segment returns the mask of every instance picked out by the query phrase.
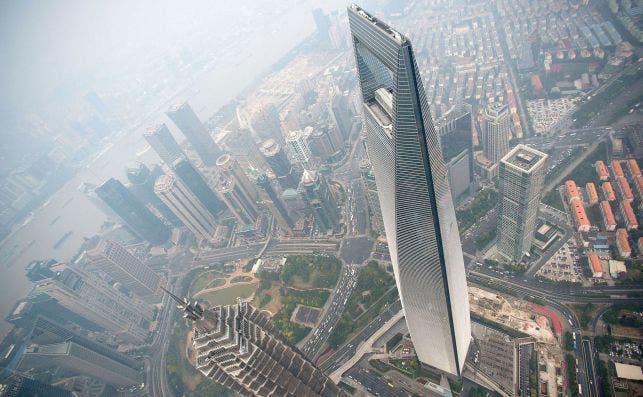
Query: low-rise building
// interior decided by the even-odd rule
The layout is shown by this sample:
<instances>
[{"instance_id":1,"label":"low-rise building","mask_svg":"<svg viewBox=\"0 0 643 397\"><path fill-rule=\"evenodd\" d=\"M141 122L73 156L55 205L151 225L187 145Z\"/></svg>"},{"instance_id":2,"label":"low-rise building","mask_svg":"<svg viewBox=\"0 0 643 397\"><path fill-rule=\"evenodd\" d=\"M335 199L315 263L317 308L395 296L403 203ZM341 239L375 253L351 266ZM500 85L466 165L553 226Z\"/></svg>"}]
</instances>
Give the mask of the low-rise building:
<instances>
[{"instance_id":1,"label":"low-rise building","mask_svg":"<svg viewBox=\"0 0 643 397\"><path fill-rule=\"evenodd\" d=\"M615 260L610 258L609 263L609 269L610 275L613 279L617 279L620 275L626 273L627 269L624 261Z\"/></svg>"},{"instance_id":2,"label":"low-rise building","mask_svg":"<svg viewBox=\"0 0 643 397\"><path fill-rule=\"evenodd\" d=\"M622 199L631 202L634 200L634 197L630 186L628 181L624 178L619 178L617 179L618 183L617 184L619 188Z\"/></svg>"},{"instance_id":3,"label":"low-rise building","mask_svg":"<svg viewBox=\"0 0 643 397\"><path fill-rule=\"evenodd\" d=\"M637 245L638 247L638 253L639 257L643 257L643 237L639 237Z\"/></svg>"},{"instance_id":4,"label":"low-rise building","mask_svg":"<svg viewBox=\"0 0 643 397\"><path fill-rule=\"evenodd\" d=\"M595 278L602 278L603 274L603 269L602 265L601 260L598 255L594 253L589 253L588 258L590 269L592 273L592 277Z\"/></svg>"},{"instance_id":5,"label":"low-rise building","mask_svg":"<svg viewBox=\"0 0 643 397\"><path fill-rule=\"evenodd\" d=\"M616 222L612 211L609 202L605 200L601 202L601 213L603 218L604 226L606 231L614 231L616 228Z\"/></svg>"},{"instance_id":6,"label":"low-rise building","mask_svg":"<svg viewBox=\"0 0 643 397\"><path fill-rule=\"evenodd\" d=\"M588 202L590 206L591 205L597 204L599 200L597 190L595 184L592 182L588 182L586 185L586 190L588 198Z\"/></svg>"},{"instance_id":7,"label":"low-rise building","mask_svg":"<svg viewBox=\"0 0 643 397\"><path fill-rule=\"evenodd\" d=\"M579 198L570 203L572 213L573 213L575 223L579 232L587 232L590 230L591 226L582 202Z\"/></svg>"},{"instance_id":8,"label":"low-rise building","mask_svg":"<svg viewBox=\"0 0 643 397\"><path fill-rule=\"evenodd\" d=\"M637 193L640 200L643 201L643 175L639 176L637 176L634 180Z\"/></svg>"},{"instance_id":9,"label":"low-rise building","mask_svg":"<svg viewBox=\"0 0 643 397\"><path fill-rule=\"evenodd\" d=\"M621 213L626 225L627 230L633 230L638 228L638 222L635 214L631 205L630 201L626 200L622 200L620 210L621 208Z\"/></svg>"},{"instance_id":10,"label":"low-rise building","mask_svg":"<svg viewBox=\"0 0 643 397\"><path fill-rule=\"evenodd\" d=\"M623 228L619 228L616 232L616 245L620 256L624 258L629 258L631 255L631 250L628 239L627 231Z\"/></svg>"},{"instance_id":11,"label":"low-rise building","mask_svg":"<svg viewBox=\"0 0 643 397\"><path fill-rule=\"evenodd\" d=\"M632 177L635 178L642 175L641 172L640 168L636 160L634 159L628 159L627 162L627 166Z\"/></svg>"},{"instance_id":12,"label":"low-rise building","mask_svg":"<svg viewBox=\"0 0 643 397\"><path fill-rule=\"evenodd\" d=\"M616 197L612 186L610 182L609 181L602 183L602 187L604 198L608 201L612 201L616 200Z\"/></svg>"},{"instance_id":13,"label":"low-rise building","mask_svg":"<svg viewBox=\"0 0 643 397\"><path fill-rule=\"evenodd\" d=\"M607 168L605 164L602 160L599 160L595 162L595 168L598 176L601 181L605 181L609 180L609 173Z\"/></svg>"},{"instance_id":14,"label":"low-rise building","mask_svg":"<svg viewBox=\"0 0 643 397\"><path fill-rule=\"evenodd\" d=\"M576 183L572 180L567 180L565 183L565 193L567 198L570 203L576 200L580 200L580 196Z\"/></svg>"},{"instance_id":15,"label":"low-rise building","mask_svg":"<svg viewBox=\"0 0 643 397\"><path fill-rule=\"evenodd\" d=\"M611 167L614 174L616 178L624 178L625 176L620 161L616 160L612 160L611 163Z\"/></svg>"}]
</instances>

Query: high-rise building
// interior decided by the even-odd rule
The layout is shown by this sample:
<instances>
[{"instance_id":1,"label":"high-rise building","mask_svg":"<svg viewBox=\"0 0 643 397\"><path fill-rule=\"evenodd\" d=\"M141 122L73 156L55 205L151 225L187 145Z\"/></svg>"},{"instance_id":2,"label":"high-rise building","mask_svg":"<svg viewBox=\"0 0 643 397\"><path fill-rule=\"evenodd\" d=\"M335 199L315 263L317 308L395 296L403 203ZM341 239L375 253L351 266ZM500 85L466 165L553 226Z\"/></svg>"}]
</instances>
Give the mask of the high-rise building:
<instances>
[{"instance_id":1,"label":"high-rise building","mask_svg":"<svg viewBox=\"0 0 643 397\"><path fill-rule=\"evenodd\" d=\"M228 154L224 154L218 158L216 164L222 176L228 177L234 180L237 185L243 190L245 195L255 204L258 197L258 193L255 185L248 177L242 169L238 161Z\"/></svg>"},{"instance_id":2,"label":"high-rise building","mask_svg":"<svg viewBox=\"0 0 643 397\"><path fill-rule=\"evenodd\" d=\"M257 178L256 182L266 193L269 199L269 203L264 202L270 209L278 221L282 229L287 230L292 230L294 223L291 216L286 209L283 202L273 187L270 179L265 174L262 174Z\"/></svg>"},{"instance_id":3,"label":"high-rise building","mask_svg":"<svg viewBox=\"0 0 643 397\"><path fill-rule=\"evenodd\" d=\"M160 292L160 288L164 281L162 277L133 255L129 251L119 244L110 240L100 239L91 247L87 250L86 254L90 262L93 267L124 287L129 291L141 297L150 298Z\"/></svg>"},{"instance_id":4,"label":"high-rise building","mask_svg":"<svg viewBox=\"0 0 643 397\"><path fill-rule=\"evenodd\" d=\"M306 135L300 130L295 130L289 132L286 137L286 142L294 159L298 162L303 164L307 164L311 157L311 152L307 141L308 139Z\"/></svg>"},{"instance_id":5,"label":"high-rise building","mask_svg":"<svg viewBox=\"0 0 643 397\"><path fill-rule=\"evenodd\" d=\"M216 144L201 121L187 102L176 105L166 112L167 115L182 132L192 147L197 153L205 165L213 165L222 152Z\"/></svg>"},{"instance_id":6,"label":"high-rise building","mask_svg":"<svg viewBox=\"0 0 643 397\"><path fill-rule=\"evenodd\" d=\"M178 177L199 200L215 218L225 209L225 205L220 200L206 181L204 177L191 163L187 158L183 157L175 162L172 166L172 169L177 177Z\"/></svg>"},{"instance_id":7,"label":"high-rise building","mask_svg":"<svg viewBox=\"0 0 643 397\"><path fill-rule=\"evenodd\" d=\"M193 321L192 346L195 351L194 365L201 374L243 396L267 397L271 396L288 397L345 397L348 395L336 385L297 350L290 346L286 339L271 322L270 318L246 302L204 310L198 303L193 305L187 300L172 296L184 308L186 318Z\"/></svg>"},{"instance_id":8,"label":"high-rise building","mask_svg":"<svg viewBox=\"0 0 643 397\"><path fill-rule=\"evenodd\" d=\"M48 369L52 367L58 367L75 374L89 376L115 386L131 386L138 385L142 379L141 372L124 365L98 352L91 350L72 341L63 342L44 345L33 344L28 346L23 354L17 367L20 370L29 370Z\"/></svg>"},{"instance_id":9,"label":"high-rise building","mask_svg":"<svg viewBox=\"0 0 643 397\"><path fill-rule=\"evenodd\" d=\"M353 113L351 109L349 96L346 93L341 95L337 95L333 97L331 107L331 115L342 137L342 142L348 142L350 138L353 126Z\"/></svg>"},{"instance_id":10,"label":"high-rise building","mask_svg":"<svg viewBox=\"0 0 643 397\"><path fill-rule=\"evenodd\" d=\"M134 232L141 238L148 241L153 244L161 244L167 241L169 237L169 230L161 221L118 180L111 178L94 190L95 192L130 228Z\"/></svg>"},{"instance_id":11,"label":"high-rise building","mask_svg":"<svg viewBox=\"0 0 643 397\"><path fill-rule=\"evenodd\" d=\"M374 170L393 269L408 328L420 362L456 376L461 373L471 340L471 330L467 288L464 264L455 212L448 182L447 170L440 152L439 138L435 130L410 40L356 5L350 5L348 14L364 109L368 153Z\"/></svg>"},{"instance_id":12,"label":"high-rise building","mask_svg":"<svg viewBox=\"0 0 643 397\"><path fill-rule=\"evenodd\" d=\"M319 8L315 8L312 12L317 31L317 35L320 40L324 43L330 43L329 29L330 31L331 22L329 16L325 14L323 10Z\"/></svg>"},{"instance_id":13,"label":"high-rise building","mask_svg":"<svg viewBox=\"0 0 643 397\"><path fill-rule=\"evenodd\" d=\"M144 132L144 137L152 148L166 165L171 166L175 161L183 156L183 153L179 145L165 124L160 124Z\"/></svg>"},{"instance_id":14,"label":"high-rise building","mask_svg":"<svg viewBox=\"0 0 643 397\"><path fill-rule=\"evenodd\" d=\"M57 386L50 385L28 377L14 373L6 379L0 381L0 396L5 397L28 397L32 396L43 397L73 397L76 395L71 392Z\"/></svg>"},{"instance_id":15,"label":"high-rise building","mask_svg":"<svg viewBox=\"0 0 643 397\"><path fill-rule=\"evenodd\" d=\"M490 103L483 111L482 115L483 119L482 130L482 146L485 157L496 165L509 151L509 141L511 133L511 120L507 105L499 103Z\"/></svg>"},{"instance_id":16,"label":"high-rise building","mask_svg":"<svg viewBox=\"0 0 643 397\"><path fill-rule=\"evenodd\" d=\"M518 145L501 159L499 169L499 179L501 198L499 205L498 224L498 252L509 261L519 262L525 254L529 254L533 241L544 178L544 165L547 158L546 154L524 145Z\"/></svg>"},{"instance_id":17,"label":"high-rise building","mask_svg":"<svg viewBox=\"0 0 643 397\"><path fill-rule=\"evenodd\" d=\"M284 141L281 129L281 125L279 113L277 107L273 104L268 104L252 115L251 124L253 130L261 139L274 139L280 142Z\"/></svg>"},{"instance_id":18,"label":"high-rise building","mask_svg":"<svg viewBox=\"0 0 643 397\"><path fill-rule=\"evenodd\" d=\"M35 293L43 293L55 299L60 305L126 341L138 343L144 342L148 334L147 323L151 320L152 312L149 305L127 296L121 293L95 276L76 268L62 264L52 265L53 277L36 281L34 289Z\"/></svg>"},{"instance_id":19,"label":"high-rise building","mask_svg":"<svg viewBox=\"0 0 643 397\"><path fill-rule=\"evenodd\" d=\"M247 193L247 191L230 175L222 175L216 189L219 195L235 218L242 224L247 225L252 225L255 221L259 213L256 203Z\"/></svg>"},{"instance_id":20,"label":"high-rise building","mask_svg":"<svg viewBox=\"0 0 643 397\"><path fill-rule=\"evenodd\" d=\"M266 161L271 168L278 182L283 189L296 188L299 182L299 175L297 171L293 166L288 157L279 143L272 139L268 139L262 143L260 150Z\"/></svg>"},{"instance_id":21,"label":"high-rise building","mask_svg":"<svg viewBox=\"0 0 643 397\"><path fill-rule=\"evenodd\" d=\"M438 133L440 137L443 157L447 167L452 197L456 200L461 197L465 197L467 193L471 194L474 188L473 149L471 111L457 112L457 109L454 108L442 117L440 127Z\"/></svg>"},{"instance_id":22,"label":"high-rise building","mask_svg":"<svg viewBox=\"0 0 643 397\"><path fill-rule=\"evenodd\" d=\"M199 241L204 240L211 240L216 231L217 225L216 220L201 201L178 179L169 175L162 175L156 181L154 189L155 193L160 199L181 221L194 235Z\"/></svg>"},{"instance_id":23,"label":"high-rise building","mask_svg":"<svg viewBox=\"0 0 643 397\"><path fill-rule=\"evenodd\" d=\"M308 170L304 170L301 180L300 187L301 193L307 205L313 212L315 220L321 230L325 231L338 229L341 216L338 206L330 188L325 178L315 171Z\"/></svg>"},{"instance_id":24,"label":"high-rise building","mask_svg":"<svg viewBox=\"0 0 643 397\"><path fill-rule=\"evenodd\" d=\"M132 358L110 347L90 339L46 316L41 315L37 315L34 320L26 340L32 344L44 345L69 341L73 342L89 350L93 351L121 364L130 368L137 370L143 366L142 362L138 362Z\"/></svg>"},{"instance_id":25,"label":"high-rise building","mask_svg":"<svg viewBox=\"0 0 643 397\"><path fill-rule=\"evenodd\" d=\"M328 125L323 125L318 128L314 128L311 133L308 140L312 154L320 158L324 162L329 159L343 148L339 146Z\"/></svg>"},{"instance_id":26,"label":"high-rise building","mask_svg":"<svg viewBox=\"0 0 643 397\"><path fill-rule=\"evenodd\" d=\"M158 198L154 192L154 184L157 178L164 174L159 166L154 166L152 170L142 163L138 162L126 167L126 175L129 182L128 190L143 203L154 208L165 221L170 223L175 226L182 226L181 222L167 206Z\"/></svg>"}]
</instances>

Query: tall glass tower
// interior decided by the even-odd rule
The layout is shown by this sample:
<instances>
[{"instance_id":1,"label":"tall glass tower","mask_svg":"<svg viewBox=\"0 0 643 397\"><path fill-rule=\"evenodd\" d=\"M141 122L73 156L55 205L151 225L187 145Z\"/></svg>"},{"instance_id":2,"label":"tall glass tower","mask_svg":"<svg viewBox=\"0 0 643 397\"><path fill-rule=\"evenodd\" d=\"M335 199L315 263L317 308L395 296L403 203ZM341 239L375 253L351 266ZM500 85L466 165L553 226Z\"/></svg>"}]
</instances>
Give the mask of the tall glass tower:
<instances>
[{"instance_id":1,"label":"tall glass tower","mask_svg":"<svg viewBox=\"0 0 643 397\"><path fill-rule=\"evenodd\" d=\"M455 214L446 169L410 40L356 5L347 8L362 96L367 136L367 147L374 171L394 273L408 328L419 360L424 363L447 373L460 376L471 339L468 296L464 264Z\"/></svg>"},{"instance_id":2,"label":"tall glass tower","mask_svg":"<svg viewBox=\"0 0 643 397\"><path fill-rule=\"evenodd\" d=\"M187 102L185 102L174 106L166 112L167 115L181 131L185 136L192 147L197 153L205 165L214 165L215 161L222 153L220 148L216 144L201 121Z\"/></svg>"}]
</instances>

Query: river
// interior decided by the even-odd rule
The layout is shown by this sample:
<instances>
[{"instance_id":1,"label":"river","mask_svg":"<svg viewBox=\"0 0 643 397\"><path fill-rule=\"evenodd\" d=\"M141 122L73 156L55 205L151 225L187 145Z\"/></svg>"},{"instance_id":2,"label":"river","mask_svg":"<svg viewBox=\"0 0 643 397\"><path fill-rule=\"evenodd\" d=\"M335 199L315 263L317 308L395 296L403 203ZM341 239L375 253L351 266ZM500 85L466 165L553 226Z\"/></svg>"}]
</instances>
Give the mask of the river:
<instances>
[{"instance_id":1,"label":"river","mask_svg":"<svg viewBox=\"0 0 643 397\"><path fill-rule=\"evenodd\" d=\"M0 318L0 337L4 337L11 327L4 319L17 301L25 296L32 288L32 284L26 279L24 269L31 260L52 258L66 262L76 253L85 238L96 234L107 217L86 195L76 188L84 182L99 184L110 177L116 177L125 182L124 165L135 160L150 164L159 161L151 149L138 156L147 146L141 135L146 126L161 120L163 112L167 107L167 102L161 102L155 112L142 116L136 127L117 137L83 169L34 213L30 220L0 243ZM312 33L315 29L310 12L322 2L325 9L342 7L345 3L338 0L317 1L304 0L298 2L286 12L271 21L266 28L266 35L245 38L237 48L235 57L220 57L221 61L205 73L201 73L174 97L171 101L188 100L204 121L220 107L241 93L255 79ZM56 249L54 245L68 232L72 232Z\"/></svg>"}]
</instances>

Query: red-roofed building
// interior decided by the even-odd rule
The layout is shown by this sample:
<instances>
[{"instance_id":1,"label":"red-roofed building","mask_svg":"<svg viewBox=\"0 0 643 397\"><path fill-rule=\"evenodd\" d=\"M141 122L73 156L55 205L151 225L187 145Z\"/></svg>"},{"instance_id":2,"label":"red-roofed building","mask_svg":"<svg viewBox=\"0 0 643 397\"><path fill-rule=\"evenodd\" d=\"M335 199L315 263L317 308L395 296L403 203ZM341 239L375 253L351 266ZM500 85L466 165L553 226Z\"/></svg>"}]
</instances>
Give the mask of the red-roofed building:
<instances>
[{"instance_id":1,"label":"red-roofed building","mask_svg":"<svg viewBox=\"0 0 643 397\"><path fill-rule=\"evenodd\" d=\"M616 178L623 178L626 176L625 175L621 166L620 161L616 160L612 160L611 163L612 170Z\"/></svg>"},{"instance_id":2,"label":"red-roofed building","mask_svg":"<svg viewBox=\"0 0 643 397\"><path fill-rule=\"evenodd\" d=\"M638 255L639 257L643 257L643 237L639 237L638 242Z\"/></svg>"},{"instance_id":3,"label":"red-roofed building","mask_svg":"<svg viewBox=\"0 0 643 397\"><path fill-rule=\"evenodd\" d=\"M616 228L616 222L612 211L610 205L608 201L601 201L601 212L603 219L606 232L607 231L614 231Z\"/></svg>"},{"instance_id":4,"label":"red-roofed building","mask_svg":"<svg viewBox=\"0 0 643 397\"><path fill-rule=\"evenodd\" d=\"M623 199L631 202L635 199L634 198L631 188L628 182L625 178L618 178L617 181L618 181L617 186L618 184L620 192Z\"/></svg>"},{"instance_id":5,"label":"red-roofed building","mask_svg":"<svg viewBox=\"0 0 643 397\"><path fill-rule=\"evenodd\" d=\"M602 187L603 192L604 196L607 201L615 201L616 197L614 191L610 182L609 181L607 182L603 182Z\"/></svg>"},{"instance_id":6,"label":"red-roofed building","mask_svg":"<svg viewBox=\"0 0 643 397\"><path fill-rule=\"evenodd\" d=\"M638 228L638 224L636 216L631 205L630 201L626 200L621 200L621 213L626 223L627 230L633 230Z\"/></svg>"},{"instance_id":7,"label":"red-roofed building","mask_svg":"<svg viewBox=\"0 0 643 397\"><path fill-rule=\"evenodd\" d=\"M619 228L616 232L616 244L620 257L627 258L631 256L631 250L628 239L627 231L623 228Z\"/></svg>"},{"instance_id":8,"label":"red-roofed building","mask_svg":"<svg viewBox=\"0 0 643 397\"><path fill-rule=\"evenodd\" d=\"M638 176L642 175L638 164L636 160L634 159L628 159L627 164L629 170L631 175L635 178Z\"/></svg>"},{"instance_id":9,"label":"red-roofed building","mask_svg":"<svg viewBox=\"0 0 643 397\"><path fill-rule=\"evenodd\" d=\"M602 278L603 274L603 267L600 259L598 255L594 253L590 253L588 256L589 265L592 272L592 277L597 278Z\"/></svg>"},{"instance_id":10,"label":"red-roofed building","mask_svg":"<svg viewBox=\"0 0 643 397\"><path fill-rule=\"evenodd\" d=\"M575 223L579 231L588 232L590 229L591 225L587 216L581 200L578 199L570 202L571 210L574 216Z\"/></svg>"},{"instance_id":11,"label":"red-roofed building","mask_svg":"<svg viewBox=\"0 0 643 397\"><path fill-rule=\"evenodd\" d=\"M588 198L589 204L592 205L596 204L599 200L598 195L595 184L592 182L588 182L586 185L586 190Z\"/></svg>"},{"instance_id":12,"label":"red-roofed building","mask_svg":"<svg viewBox=\"0 0 643 397\"><path fill-rule=\"evenodd\" d=\"M580 200L580 194L577 187L576 183L572 180L568 180L565 182L566 196L567 198L570 203L576 200Z\"/></svg>"},{"instance_id":13,"label":"red-roofed building","mask_svg":"<svg viewBox=\"0 0 643 397\"><path fill-rule=\"evenodd\" d=\"M595 162L595 166L596 170L598 176L601 181L605 181L609 180L609 173L606 166L604 162L600 160L599 160Z\"/></svg>"},{"instance_id":14,"label":"red-roofed building","mask_svg":"<svg viewBox=\"0 0 643 397\"><path fill-rule=\"evenodd\" d=\"M541 91L543 90L543 86L540 78L538 74L532 74L531 77L531 84L534 90L537 91Z\"/></svg>"},{"instance_id":15,"label":"red-roofed building","mask_svg":"<svg viewBox=\"0 0 643 397\"><path fill-rule=\"evenodd\" d=\"M643 175L639 176L634 179L635 183L636 190L638 194L639 198L639 199L643 200Z\"/></svg>"}]
</instances>

